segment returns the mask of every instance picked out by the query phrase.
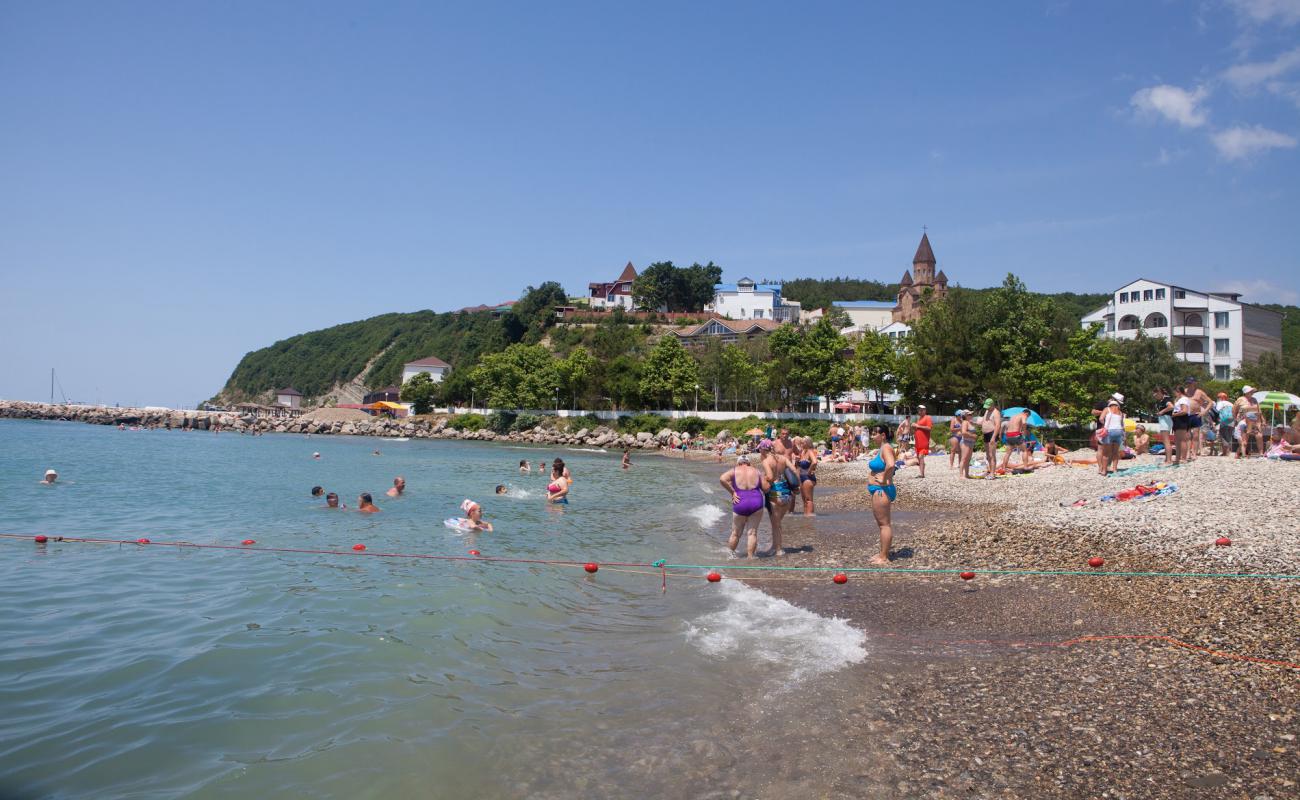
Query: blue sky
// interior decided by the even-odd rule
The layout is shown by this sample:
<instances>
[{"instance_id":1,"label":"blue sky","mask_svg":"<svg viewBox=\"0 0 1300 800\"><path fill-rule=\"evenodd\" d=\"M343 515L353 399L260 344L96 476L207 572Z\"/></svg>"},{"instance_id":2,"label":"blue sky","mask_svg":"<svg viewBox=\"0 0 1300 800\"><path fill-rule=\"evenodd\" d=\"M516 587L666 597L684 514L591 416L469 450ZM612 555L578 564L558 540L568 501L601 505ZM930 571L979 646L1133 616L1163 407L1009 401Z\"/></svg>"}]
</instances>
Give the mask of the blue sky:
<instances>
[{"instance_id":1,"label":"blue sky","mask_svg":"<svg viewBox=\"0 0 1300 800\"><path fill-rule=\"evenodd\" d=\"M1107 291L1138 275L1295 303L1300 289L1300 0L899 4L795 3L30 3L5 1L0 15L0 397L43 399L54 366L69 397L91 401L188 406L218 390L243 353L287 336L389 311L444 310L516 297L526 285L559 279L572 293L616 275L624 263L716 261L728 279L847 275L893 281L907 268L924 224L948 277L964 286L991 286L1012 270L1038 291Z\"/></svg>"}]
</instances>

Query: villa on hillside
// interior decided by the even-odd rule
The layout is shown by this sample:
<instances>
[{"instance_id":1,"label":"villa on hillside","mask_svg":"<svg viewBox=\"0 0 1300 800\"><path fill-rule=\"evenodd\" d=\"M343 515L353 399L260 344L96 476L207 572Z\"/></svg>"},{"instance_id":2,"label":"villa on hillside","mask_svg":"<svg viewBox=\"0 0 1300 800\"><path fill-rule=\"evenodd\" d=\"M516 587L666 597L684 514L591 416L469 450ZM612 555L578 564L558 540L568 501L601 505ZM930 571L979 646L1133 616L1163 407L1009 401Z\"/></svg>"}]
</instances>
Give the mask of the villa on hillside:
<instances>
[{"instance_id":1,"label":"villa on hillside","mask_svg":"<svg viewBox=\"0 0 1300 800\"><path fill-rule=\"evenodd\" d=\"M698 325L672 329L671 333L677 336L685 347L702 347L712 340L716 340L724 344L735 343L742 336L750 336L765 335L779 327L784 323L768 319L736 320L717 318Z\"/></svg>"},{"instance_id":2,"label":"villa on hillside","mask_svg":"<svg viewBox=\"0 0 1300 800\"><path fill-rule=\"evenodd\" d=\"M714 288L715 294L713 302L705 306L705 311L711 311L733 320L769 320L779 322L800 322L801 306L797 301L786 301L781 297L782 284L760 284L746 276L734 284L717 284Z\"/></svg>"},{"instance_id":3,"label":"villa on hillside","mask_svg":"<svg viewBox=\"0 0 1300 800\"><path fill-rule=\"evenodd\" d=\"M617 278L609 282L595 282L589 283L589 304L592 309L606 309L610 310L620 307L627 311L634 311L634 303L632 293L632 286L638 274L630 260Z\"/></svg>"},{"instance_id":4,"label":"villa on hillside","mask_svg":"<svg viewBox=\"0 0 1300 800\"><path fill-rule=\"evenodd\" d=\"M1134 339L1140 332L1169 341L1178 357L1187 362L1208 365L1216 380L1228 380L1244 361L1252 362L1265 352L1281 353L1281 314L1255 305L1241 302L1238 293L1200 292L1174 285L1141 278L1119 288L1106 305L1084 316L1080 323L1085 327L1100 323L1103 336L1116 339Z\"/></svg>"},{"instance_id":5,"label":"villa on hillside","mask_svg":"<svg viewBox=\"0 0 1300 800\"><path fill-rule=\"evenodd\" d=\"M420 373L428 373L434 382L440 382L451 372L451 365L436 357L431 356L426 358L404 363L401 383L404 384Z\"/></svg>"}]
</instances>

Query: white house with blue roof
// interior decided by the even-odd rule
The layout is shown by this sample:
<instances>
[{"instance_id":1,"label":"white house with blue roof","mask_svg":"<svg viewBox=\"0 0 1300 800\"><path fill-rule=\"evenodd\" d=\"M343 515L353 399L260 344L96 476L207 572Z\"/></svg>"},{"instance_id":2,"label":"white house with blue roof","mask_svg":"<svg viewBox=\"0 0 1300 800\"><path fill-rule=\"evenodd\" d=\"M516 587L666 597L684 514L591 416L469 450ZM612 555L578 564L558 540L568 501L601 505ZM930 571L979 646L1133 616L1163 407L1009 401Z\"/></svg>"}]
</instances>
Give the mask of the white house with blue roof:
<instances>
[{"instance_id":1,"label":"white house with blue roof","mask_svg":"<svg viewBox=\"0 0 1300 800\"><path fill-rule=\"evenodd\" d=\"M799 322L801 307L797 301L785 301L781 295L782 284L758 283L746 277L733 284L718 284L714 286L715 293L714 300L704 309L734 320L766 319L781 322Z\"/></svg>"}]
</instances>

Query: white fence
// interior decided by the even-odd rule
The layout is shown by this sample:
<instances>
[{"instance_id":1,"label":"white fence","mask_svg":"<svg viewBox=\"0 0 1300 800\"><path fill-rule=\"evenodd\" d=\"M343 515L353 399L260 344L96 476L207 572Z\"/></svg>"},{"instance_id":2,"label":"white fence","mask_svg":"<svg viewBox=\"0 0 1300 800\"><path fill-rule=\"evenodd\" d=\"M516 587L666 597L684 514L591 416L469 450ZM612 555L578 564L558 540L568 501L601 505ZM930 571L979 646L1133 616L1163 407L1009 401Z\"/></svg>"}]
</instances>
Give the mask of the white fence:
<instances>
[{"instance_id":1,"label":"white fence","mask_svg":"<svg viewBox=\"0 0 1300 800\"><path fill-rule=\"evenodd\" d=\"M513 413L541 416L576 417L592 416L602 420L613 421L621 418L649 414L657 415L669 419L696 417L712 421L728 421L752 418L777 421L786 420L817 420L840 423L864 423L868 421L879 421L897 424L906 415L896 414L843 413L774 412L656 410L620 411L600 410L594 411L559 409L540 410L517 410ZM435 413L463 414L472 413L487 415L498 409L456 407L435 409ZM936 424L950 420L949 416L931 415Z\"/></svg>"}]
</instances>

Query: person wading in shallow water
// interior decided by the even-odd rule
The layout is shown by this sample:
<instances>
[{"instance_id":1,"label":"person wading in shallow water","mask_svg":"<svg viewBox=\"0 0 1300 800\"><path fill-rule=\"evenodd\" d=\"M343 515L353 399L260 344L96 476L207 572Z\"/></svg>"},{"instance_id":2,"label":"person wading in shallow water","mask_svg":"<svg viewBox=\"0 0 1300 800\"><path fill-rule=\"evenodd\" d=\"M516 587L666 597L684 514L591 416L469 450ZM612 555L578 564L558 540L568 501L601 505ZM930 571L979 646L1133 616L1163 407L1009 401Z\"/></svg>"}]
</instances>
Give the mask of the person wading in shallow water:
<instances>
[{"instance_id":1,"label":"person wading in shallow water","mask_svg":"<svg viewBox=\"0 0 1300 800\"><path fill-rule=\"evenodd\" d=\"M731 495L733 502L732 532L727 545L734 557L742 534L747 532L746 557L755 558L758 542L758 530L764 507L764 478L762 473L750 465L750 456L741 454L737 459L735 467L720 475L720 483Z\"/></svg>"},{"instance_id":2,"label":"person wading in shallow water","mask_svg":"<svg viewBox=\"0 0 1300 800\"><path fill-rule=\"evenodd\" d=\"M372 497L370 493L361 493L358 499L358 511L365 513L373 513L382 511L378 507L374 505Z\"/></svg>"},{"instance_id":3,"label":"person wading in shallow water","mask_svg":"<svg viewBox=\"0 0 1300 800\"><path fill-rule=\"evenodd\" d=\"M399 497L404 491L406 483L403 476L394 477L393 487L387 490L387 495L391 497Z\"/></svg>"},{"instance_id":4,"label":"person wading in shallow water","mask_svg":"<svg viewBox=\"0 0 1300 800\"><path fill-rule=\"evenodd\" d=\"M793 492L795 487L791 485L788 473L793 474L791 463L785 456L777 454L774 450L772 441L764 440L758 445L761 458L760 464L764 477L764 482L769 488L765 495L765 504L768 511L772 532L770 554L774 556L784 556L782 518L793 509Z\"/></svg>"},{"instance_id":5,"label":"person wading in shallow water","mask_svg":"<svg viewBox=\"0 0 1300 800\"><path fill-rule=\"evenodd\" d=\"M897 492L893 480L896 458L893 448L889 442L889 427L882 425L876 425L871 428L871 441L879 450L868 464L870 475L867 488L871 499L873 513L879 529L880 539L880 549L877 555L868 562L875 565L885 565L889 563L889 554L892 538L891 504L896 498Z\"/></svg>"}]
</instances>

